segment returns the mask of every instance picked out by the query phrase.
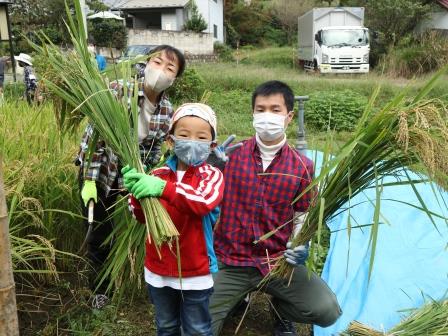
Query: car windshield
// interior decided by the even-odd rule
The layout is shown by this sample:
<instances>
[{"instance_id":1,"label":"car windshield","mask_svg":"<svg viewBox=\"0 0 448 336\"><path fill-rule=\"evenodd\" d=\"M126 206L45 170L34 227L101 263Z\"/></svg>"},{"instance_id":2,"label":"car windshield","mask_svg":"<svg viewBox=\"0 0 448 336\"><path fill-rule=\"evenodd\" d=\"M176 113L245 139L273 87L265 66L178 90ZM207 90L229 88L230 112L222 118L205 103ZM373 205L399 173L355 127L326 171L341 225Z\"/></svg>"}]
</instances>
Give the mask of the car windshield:
<instances>
[{"instance_id":1,"label":"car windshield","mask_svg":"<svg viewBox=\"0 0 448 336\"><path fill-rule=\"evenodd\" d=\"M128 46L124 54L125 57L134 57L138 55L144 55L148 53L150 49L150 47L148 46Z\"/></svg>"},{"instance_id":2,"label":"car windshield","mask_svg":"<svg viewBox=\"0 0 448 336\"><path fill-rule=\"evenodd\" d=\"M329 30L323 31L322 41L323 45L331 47L356 46L362 46L368 44L368 35L366 30L362 29L347 29L343 30Z\"/></svg>"}]
</instances>

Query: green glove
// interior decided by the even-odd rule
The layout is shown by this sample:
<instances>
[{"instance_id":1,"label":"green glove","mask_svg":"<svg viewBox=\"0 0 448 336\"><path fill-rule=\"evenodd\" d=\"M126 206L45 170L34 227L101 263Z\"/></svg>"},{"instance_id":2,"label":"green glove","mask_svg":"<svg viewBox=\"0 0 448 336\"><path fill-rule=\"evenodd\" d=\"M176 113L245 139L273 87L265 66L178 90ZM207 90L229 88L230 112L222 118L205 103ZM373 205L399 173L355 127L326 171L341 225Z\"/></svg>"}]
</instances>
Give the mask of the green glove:
<instances>
[{"instance_id":1,"label":"green glove","mask_svg":"<svg viewBox=\"0 0 448 336\"><path fill-rule=\"evenodd\" d=\"M131 191L135 198L140 199L144 197L157 197L161 196L166 185L166 181L163 180L155 176L138 173L129 173L127 174L127 178L138 179L138 180L131 189Z\"/></svg>"},{"instance_id":2,"label":"green glove","mask_svg":"<svg viewBox=\"0 0 448 336\"><path fill-rule=\"evenodd\" d=\"M138 180L138 179L133 178L129 178L129 175L127 174L131 173L132 174L137 173L137 170L134 168L132 168L128 165L127 165L121 169L121 173L123 174L123 183L125 188L129 191L131 190L131 189Z\"/></svg>"},{"instance_id":3,"label":"green glove","mask_svg":"<svg viewBox=\"0 0 448 336\"><path fill-rule=\"evenodd\" d=\"M83 187L81 191L81 196L83 200L85 206L87 207L88 202L89 202L92 198L96 204L97 202L97 191L96 182L94 181L89 180L85 180Z\"/></svg>"}]
</instances>

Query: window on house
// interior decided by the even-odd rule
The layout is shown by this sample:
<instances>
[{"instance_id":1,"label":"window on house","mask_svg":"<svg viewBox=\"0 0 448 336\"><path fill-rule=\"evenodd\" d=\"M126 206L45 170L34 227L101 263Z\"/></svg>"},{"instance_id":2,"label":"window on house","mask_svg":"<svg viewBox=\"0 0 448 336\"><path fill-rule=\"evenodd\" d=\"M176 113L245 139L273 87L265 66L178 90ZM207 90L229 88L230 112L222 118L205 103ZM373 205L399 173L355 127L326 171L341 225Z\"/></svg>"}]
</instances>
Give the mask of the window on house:
<instances>
[{"instance_id":1,"label":"window on house","mask_svg":"<svg viewBox=\"0 0 448 336\"><path fill-rule=\"evenodd\" d=\"M213 34L214 38L218 38L218 29L217 25L214 24L213 27Z\"/></svg>"},{"instance_id":2,"label":"window on house","mask_svg":"<svg viewBox=\"0 0 448 336\"><path fill-rule=\"evenodd\" d=\"M216 3L217 3L217 0L212 0Z\"/></svg>"}]
</instances>

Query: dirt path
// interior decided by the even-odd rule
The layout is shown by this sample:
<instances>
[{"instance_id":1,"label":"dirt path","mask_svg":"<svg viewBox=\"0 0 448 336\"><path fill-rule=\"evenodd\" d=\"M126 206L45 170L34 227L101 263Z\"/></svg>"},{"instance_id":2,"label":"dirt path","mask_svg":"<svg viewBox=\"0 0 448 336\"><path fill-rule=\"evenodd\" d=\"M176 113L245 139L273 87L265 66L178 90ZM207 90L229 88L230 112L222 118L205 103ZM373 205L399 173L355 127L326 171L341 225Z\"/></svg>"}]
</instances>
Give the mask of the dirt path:
<instances>
[{"instance_id":1,"label":"dirt path","mask_svg":"<svg viewBox=\"0 0 448 336\"><path fill-rule=\"evenodd\" d=\"M42 336L65 335L131 336L156 335L153 307L147 300L145 289L140 290L135 294L133 300L127 296L119 306L112 304L101 310L95 310L91 308L89 303L90 291L72 277L70 280L63 280L60 284L41 286L34 289L22 287L18 287L17 294L20 328L20 335L25 336L33 336L38 335ZM243 319L244 307L238 310L226 321L221 336L233 336L241 322L237 335L248 336L272 336L273 319L269 307L268 297L263 294L257 294ZM299 336L309 336L311 329L309 325L297 325Z\"/></svg>"}]
</instances>

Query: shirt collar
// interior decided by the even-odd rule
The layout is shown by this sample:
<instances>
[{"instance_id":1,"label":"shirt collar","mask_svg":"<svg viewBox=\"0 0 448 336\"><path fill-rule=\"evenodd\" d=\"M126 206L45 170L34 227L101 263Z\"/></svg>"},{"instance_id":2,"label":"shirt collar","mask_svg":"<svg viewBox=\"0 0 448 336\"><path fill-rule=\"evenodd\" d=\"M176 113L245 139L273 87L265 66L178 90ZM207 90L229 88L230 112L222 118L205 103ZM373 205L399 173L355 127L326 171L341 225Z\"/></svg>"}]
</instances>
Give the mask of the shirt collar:
<instances>
[{"instance_id":1,"label":"shirt collar","mask_svg":"<svg viewBox=\"0 0 448 336\"><path fill-rule=\"evenodd\" d=\"M256 137L254 136L248 141L250 141L251 151L255 154L260 155L260 149L256 140ZM277 151L276 156L281 154L286 147L290 148L289 147L289 145L286 138L286 140L283 146Z\"/></svg>"}]
</instances>

